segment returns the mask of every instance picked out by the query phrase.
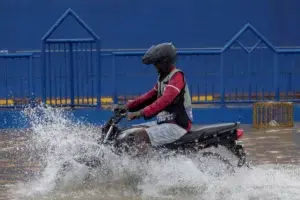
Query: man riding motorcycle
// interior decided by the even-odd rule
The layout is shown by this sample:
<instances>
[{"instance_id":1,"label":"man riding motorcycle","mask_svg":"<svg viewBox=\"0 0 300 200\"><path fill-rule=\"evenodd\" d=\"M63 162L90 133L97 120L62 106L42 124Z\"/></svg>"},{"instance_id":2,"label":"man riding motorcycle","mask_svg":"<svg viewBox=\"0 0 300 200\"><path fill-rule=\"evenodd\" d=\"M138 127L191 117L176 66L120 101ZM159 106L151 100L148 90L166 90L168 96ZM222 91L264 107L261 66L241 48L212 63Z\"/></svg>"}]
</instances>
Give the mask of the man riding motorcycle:
<instances>
[{"instance_id":1,"label":"man riding motorcycle","mask_svg":"<svg viewBox=\"0 0 300 200\"><path fill-rule=\"evenodd\" d=\"M119 112L130 112L127 116L129 120L136 119L142 117L147 120L155 116L157 117L157 121L152 125L146 128L141 129L135 133L133 133L135 142L141 145L150 144L155 147L174 142L179 139L191 130L192 120L192 116L191 99L188 87L183 72L174 66L177 55L176 49L172 43L162 43L151 47L150 47L143 57L142 62L147 65L153 64L159 74L157 82L151 90L134 100L129 102L123 106L118 106L115 110Z\"/></svg>"}]
</instances>

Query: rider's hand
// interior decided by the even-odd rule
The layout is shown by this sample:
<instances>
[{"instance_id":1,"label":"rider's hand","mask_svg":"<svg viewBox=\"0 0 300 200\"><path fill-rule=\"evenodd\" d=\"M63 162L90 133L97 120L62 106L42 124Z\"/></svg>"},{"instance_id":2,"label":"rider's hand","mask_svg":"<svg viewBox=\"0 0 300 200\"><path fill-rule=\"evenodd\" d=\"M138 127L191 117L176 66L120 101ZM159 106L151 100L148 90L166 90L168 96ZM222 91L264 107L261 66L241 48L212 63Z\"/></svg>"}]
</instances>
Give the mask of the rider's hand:
<instances>
[{"instance_id":1,"label":"rider's hand","mask_svg":"<svg viewBox=\"0 0 300 200\"><path fill-rule=\"evenodd\" d=\"M117 112L121 114L126 113L128 110L128 108L126 104L124 105L118 105L114 110L114 112Z\"/></svg>"},{"instance_id":2,"label":"rider's hand","mask_svg":"<svg viewBox=\"0 0 300 200\"><path fill-rule=\"evenodd\" d=\"M127 115L128 120L131 120L141 118L143 116L143 112L141 109L140 111L129 113Z\"/></svg>"}]
</instances>

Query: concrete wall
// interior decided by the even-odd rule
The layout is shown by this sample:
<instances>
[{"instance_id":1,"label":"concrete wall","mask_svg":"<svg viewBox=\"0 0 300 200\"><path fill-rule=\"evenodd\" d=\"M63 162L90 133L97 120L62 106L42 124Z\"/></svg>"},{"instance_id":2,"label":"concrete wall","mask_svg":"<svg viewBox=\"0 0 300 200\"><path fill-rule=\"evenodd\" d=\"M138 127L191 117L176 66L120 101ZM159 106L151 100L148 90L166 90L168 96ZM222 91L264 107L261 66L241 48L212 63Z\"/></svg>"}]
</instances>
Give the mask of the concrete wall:
<instances>
[{"instance_id":1,"label":"concrete wall","mask_svg":"<svg viewBox=\"0 0 300 200\"><path fill-rule=\"evenodd\" d=\"M194 124L210 124L228 122L235 122L237 121L243 124L253 124L253 114L252 105L247 107L226 107L202 108L198 108L193 110L194 120ZM103 125L108 118L112 115L112 112L107 110L102 110L95 108L91 108L89 109L78 109L66 111L70 119L75 121L79 121L92 124L98 126ZM19 110L0 110L0 116L2 120L0 124L0 129L11 128L25 128L30 127L30 122L26 116ZM293 120L299 122L300 120L300 105L294 105ZM130 122L125 122L128 124L141 123L145 120L141 119Z\"/></svg>"}]
</instances>

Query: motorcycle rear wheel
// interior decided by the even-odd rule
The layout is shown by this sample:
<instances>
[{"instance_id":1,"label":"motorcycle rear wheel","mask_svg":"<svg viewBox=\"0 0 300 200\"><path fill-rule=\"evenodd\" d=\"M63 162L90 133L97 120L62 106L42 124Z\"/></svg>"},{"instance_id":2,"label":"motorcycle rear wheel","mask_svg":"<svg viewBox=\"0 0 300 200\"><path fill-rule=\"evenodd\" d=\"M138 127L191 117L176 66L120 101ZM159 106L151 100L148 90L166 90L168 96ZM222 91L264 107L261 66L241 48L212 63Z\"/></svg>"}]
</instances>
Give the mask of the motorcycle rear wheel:
<instances>
[{"instance_id":1,"label":"motorcycle rear wheel","mask_svg":"<svg viewBox=\"0 0 300 200\"><path fill-rule=\"evenodd\" d=\"M200 171L201 171L205 174L216 177L222 177L227 175L231 175L235 173L235 168L234 166L229 159L227 159L219 154L214 152L204 152L199 155L195 157L191 158L190 156L190 158Z\"/></svg>"}]
</instances>

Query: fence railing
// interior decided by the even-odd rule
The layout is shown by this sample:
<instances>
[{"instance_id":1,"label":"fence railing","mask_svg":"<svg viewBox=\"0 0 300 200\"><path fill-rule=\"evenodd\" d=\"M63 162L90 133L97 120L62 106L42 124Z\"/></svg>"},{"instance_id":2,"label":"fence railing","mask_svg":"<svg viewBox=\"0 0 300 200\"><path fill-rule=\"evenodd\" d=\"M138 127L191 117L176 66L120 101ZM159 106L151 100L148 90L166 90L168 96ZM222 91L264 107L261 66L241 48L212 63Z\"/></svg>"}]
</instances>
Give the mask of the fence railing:
<instances>
[{"instance_id":1,"label":"fence railing","mask_svg":"<svg viewBox=\"0 0 300 200\"><path fill-rule=\"evenodd\" d=\"M101 99L101 82L100 49L100 39L84 21L75 13L70 9L68 9L46 34L42 39L42 70L43 68L42 76L43 82L42 86L43 93L42 100L45 102L49 102L50 105L77 106L91 106L100 105ZM73 17L81 26L81 27L88 32L91 38L71 39L50 39L50 37L63 22L69 16ZM83 87L85 83L88 84L88 88Z\"/></svg>"},{"instance_id":2,"label":"fence railing","mask_svg":"<svg viewBox=\"0 0 300 200\"><path fill-rule=\"evenodd\" d=\"M13 54L0 54L0 63L1 69L0 73L1 79L0 77L1 82L0 87L0 106L11 107L16 107L21 106L28 103L34 94L34 76L33 61L34 57L32 53L15 53Z\"/></svg>"},{"instance_id":3,"label":"fence railing","mask_svg":"<svg viewBox=\"0 0 300 200\"><path fill-rule=\"evenodd\" d=\"M46 34L42 39L42 54L0 54L0 69L3 82L0 86L0 105L4 107L25 105L31 97L44 102L53 106L98 106L113 103L121 103L145 92L153 87L157 78L155 68L141 64L141 58L145 51L100 51L100 39L82 19L69 8ZM183 70L187 79L194 104L216 104L223 105L231 103L250 103L258 101L287 101L298 102L300 98L300 59L300 49L284 49L275 47L250 24L246 24L223 48L217 49L187 50L178 50L177 67ZM89 33L90 38L55 39L50 38L52 34L68 16L74 17L77 22ZM244 35L250 33L256 39L250 42L250 40L244 41Z\"/></svg>"},{"instance_id":4,"label":"fence railing","mask_svg":"<svg viewBox=\"0 0 300 200\"><path fill-rule=\"evenodd\" d=\"M297 102L300 98L300 84L297 83L300 77L300 49L282 49L276 48L250 24L246 24L224 47L220 49L191 51L178 51L179 59L178 57L177 66L186 72L187 80L191 90L192 98L194 104L220 104L224 105L230 103L251 103L259 101L280 101L280 100ZM118 102L120 96L124 98L128 96L137 95L129 89L134 87L135 84L142 84L136 77L132 82L129 87L125 88L126 82L129 78L125 79L124 72L120 74L121 67L115 63L118 58L130 60L140 60L140 57L146 52L115 52L113 56L113 80L114 102ZM252 46L244 45L240 39L248 30L255 35L258 40ZM139 67L137 63L130 72L126 69L126 73L134 73ZM150 73L145 70L145 74ZM154 84L155 79L151 80ZM139 79L143 79L142 75Z\"/></svg>"}]
</instances>

